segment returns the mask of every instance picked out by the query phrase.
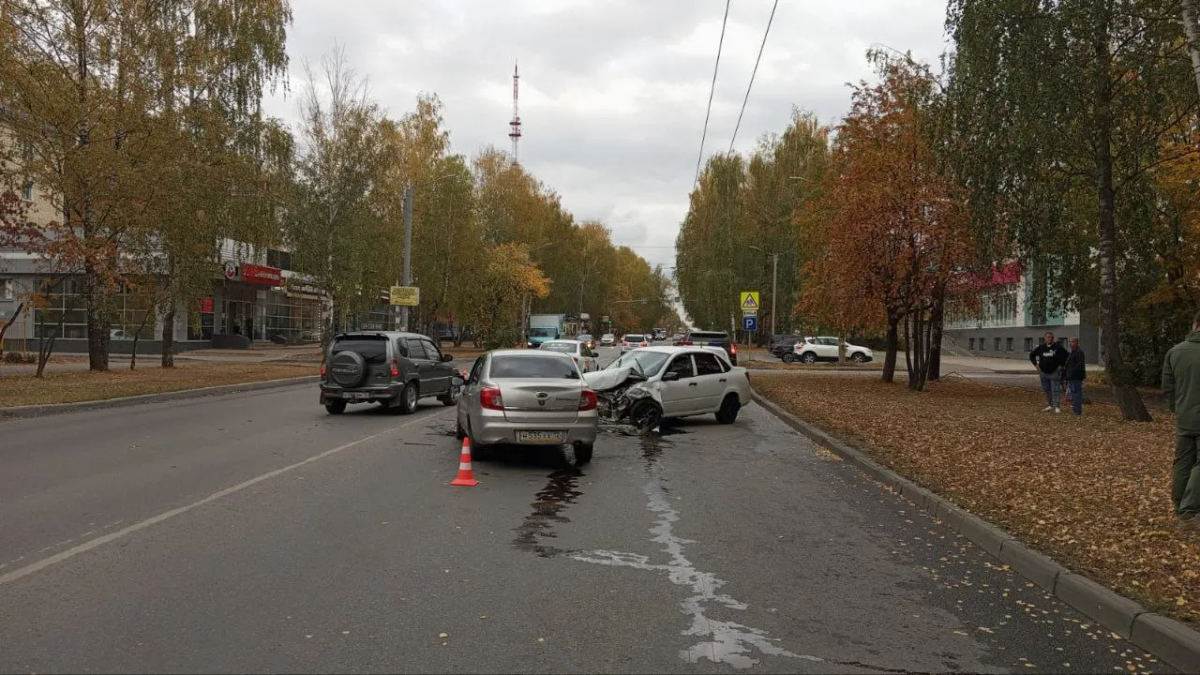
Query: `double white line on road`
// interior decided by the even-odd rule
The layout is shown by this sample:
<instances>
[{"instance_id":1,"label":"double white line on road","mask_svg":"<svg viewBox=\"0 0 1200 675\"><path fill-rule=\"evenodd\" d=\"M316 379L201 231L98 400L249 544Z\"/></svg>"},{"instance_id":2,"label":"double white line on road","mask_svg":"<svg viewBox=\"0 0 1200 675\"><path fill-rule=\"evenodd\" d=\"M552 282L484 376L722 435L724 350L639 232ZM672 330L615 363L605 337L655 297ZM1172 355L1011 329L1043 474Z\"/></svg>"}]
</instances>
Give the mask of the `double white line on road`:
<instances>
[{"instance_id":1,"label":"double white line on road","mask_svg":"<svg viewBox=\"0 0 1200 675\"><path fill-rule=\"evenodd\" d=\"M188 505L172 509L108 534L89 540L74 547L12 571L0 576L0 585L10 583L91 550L134 533L188 512L199 507L236 493L257 484L354 447L382 437L401 429L425 421L437 415L426 415L380 432L331 449L290 465L266 473L212 494Z\"/></svg>"}]
</instances>

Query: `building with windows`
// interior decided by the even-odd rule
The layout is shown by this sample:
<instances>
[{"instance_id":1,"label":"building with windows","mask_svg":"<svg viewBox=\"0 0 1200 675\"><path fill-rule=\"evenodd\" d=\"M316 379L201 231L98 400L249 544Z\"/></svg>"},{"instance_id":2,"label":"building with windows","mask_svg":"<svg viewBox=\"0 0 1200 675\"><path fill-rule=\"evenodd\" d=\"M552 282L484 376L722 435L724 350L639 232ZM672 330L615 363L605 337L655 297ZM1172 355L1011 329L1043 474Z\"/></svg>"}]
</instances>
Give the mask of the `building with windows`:
<instances>
[{"instance_id":1,"label":"building with windows","mask_svg":"<svg viewBox=\"0 0 1200 675\"><path fill-rule=\"evenodd\" d=\"M1030 352L1043 341L1046 331L1052 331L1057 339L1064 342L1071 337L1078 337L1089 362L1102 363L1098 329L1091 319L1092 313L1067 309L1047 294L1044 283L1036 294L1030 275L1019 263L1013 262L994 268L990 279L976 279L960 288L959 293L977 294L978 306L965 311L961 307L976 303L952 303L947 312L942 345L943 353L979 357L1027 359Z\"/></svg>"}]
</instances>

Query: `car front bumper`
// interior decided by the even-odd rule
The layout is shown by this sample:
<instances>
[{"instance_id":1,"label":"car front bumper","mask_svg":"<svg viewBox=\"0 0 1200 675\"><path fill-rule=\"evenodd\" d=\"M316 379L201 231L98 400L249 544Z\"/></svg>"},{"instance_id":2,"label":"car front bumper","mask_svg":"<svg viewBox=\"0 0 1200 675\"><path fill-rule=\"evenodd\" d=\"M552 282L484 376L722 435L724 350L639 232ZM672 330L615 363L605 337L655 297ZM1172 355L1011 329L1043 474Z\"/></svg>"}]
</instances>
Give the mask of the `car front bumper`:
<instances>
[{"instance_id":1,"label":"car front bumper","mask_svg":"<svg viewBox=\"0 0 1200 675\"><path fill-rule=\"evenodd\" d=\"M552 443L524 443L518 439L518 432L533 431L559 431L564 433L563 444L594 444L598 434L598 416L595 410L580 413L574 422L517 422L506 420L501 412L485 411L478 422L472 420L470 431L473 443L484 445L512 444L517 445L556 445Z\"/></svg>"}]
</instances>

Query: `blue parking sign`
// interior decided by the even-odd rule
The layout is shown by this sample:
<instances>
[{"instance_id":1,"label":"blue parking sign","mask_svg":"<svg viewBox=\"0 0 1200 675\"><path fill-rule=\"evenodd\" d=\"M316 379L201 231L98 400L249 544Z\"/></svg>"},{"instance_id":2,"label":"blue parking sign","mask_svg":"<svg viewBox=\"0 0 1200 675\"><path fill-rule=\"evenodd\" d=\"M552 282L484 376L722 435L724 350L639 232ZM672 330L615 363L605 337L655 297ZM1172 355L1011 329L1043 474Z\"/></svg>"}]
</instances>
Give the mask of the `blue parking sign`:
<instances>
[{"instance_id":1,"label":"blue parking sign","mask_svg":"<svg viewBox=\"0 0 1200 675\"><path fill-rule=\"evenodd\" d=\"M743 330L749 332L757 331L758 327L758 320L757 316L743 316Z\"/></svg>"}]
</instances>

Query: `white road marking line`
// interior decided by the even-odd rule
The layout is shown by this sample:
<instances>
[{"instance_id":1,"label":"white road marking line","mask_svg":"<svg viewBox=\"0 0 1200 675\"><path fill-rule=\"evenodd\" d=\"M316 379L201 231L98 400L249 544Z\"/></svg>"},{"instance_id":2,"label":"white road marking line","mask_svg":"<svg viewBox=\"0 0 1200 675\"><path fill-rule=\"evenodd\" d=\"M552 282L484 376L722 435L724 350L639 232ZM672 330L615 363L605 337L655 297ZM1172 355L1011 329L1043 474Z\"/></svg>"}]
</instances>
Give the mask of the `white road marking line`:
<instances>
[{"instance_id":1,"label":"white road marking line","mask_svg":"<svg viewBox=\"0 0 1200 675\"><path fill-rule=\"evenodd\" d=\"M188 505L169 510L121 529L85 542L67 550L40 560L0 576L0 585L10 583L98 547L188 512L199 507L235 493L262 482L354 447L382 437L403 428L427 421L438 415L427 415L390 428L383 431L331 449L290 465L266 473L212 494Z\"/></svg>"}]
</instances>

